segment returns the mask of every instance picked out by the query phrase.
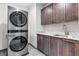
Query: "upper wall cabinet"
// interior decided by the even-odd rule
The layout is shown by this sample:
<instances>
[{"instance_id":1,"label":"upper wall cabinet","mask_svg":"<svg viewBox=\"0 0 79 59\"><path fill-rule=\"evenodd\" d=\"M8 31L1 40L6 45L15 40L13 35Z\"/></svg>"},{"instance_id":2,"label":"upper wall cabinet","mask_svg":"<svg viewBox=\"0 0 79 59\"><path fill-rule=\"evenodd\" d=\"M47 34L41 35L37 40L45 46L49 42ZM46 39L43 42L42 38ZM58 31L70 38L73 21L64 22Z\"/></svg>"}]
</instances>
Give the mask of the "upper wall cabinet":
<instances>
[{"instance_id":1,"label":"upper wall cabinet","mask_svg":"<svg viewBox=\"0 0 79 59\"><path fill-rule=\"evenodd\" d=\"M41 10L41 22L43 25L48 24L52 24L52 5L50 5L45 8Z\"/></svg>"},{"instance_id":2,"label":"upper wall cabinet","mask_svg":"<svg viewBox=\"0 0 79 59\"><path fill-rule=\"evenodd\" d=\"M43 25L44 24L45 26L46 22L45 19L46 21L45 16L45 11L46 9L45 8L41 10L41 24Z\"/></svg>"},{"instance_id":3,"label":"upper wall cabinet","mask_svg":"<svg viewBox=\"0 0 79 59\"><path fill-rule=\"evenodd\" d=\"M78 20L78 4L76 3L53 3L49 5L41 10L41 24L44 25L52 24L56 23L60 23L70 21Z\"/></svg>"},{"instance_id":4,"label":"upper wall cabinet","mask_svg":"<svg viewBox=\"0 0 79 59\"><path fill-rule=\"evenodd\" d=\"M55 23L59 23L64 22L65 18L65 4L64 3L58 4L60 3L56 3L55 6L52 7L55 7ZM52 20L53 20L53 19L52 18Z\"/></svg>"},{"instance_id":5,"label":"upper wall cabinet","mask_svg":"<svg viewBox=\"0 0 79 59\"><path fill-rule=\"evenodd\" d=\"M78 20L78 4L76 3L66 3L65 6L65 21L73 21Z\"/></svg>"}]
</instances>

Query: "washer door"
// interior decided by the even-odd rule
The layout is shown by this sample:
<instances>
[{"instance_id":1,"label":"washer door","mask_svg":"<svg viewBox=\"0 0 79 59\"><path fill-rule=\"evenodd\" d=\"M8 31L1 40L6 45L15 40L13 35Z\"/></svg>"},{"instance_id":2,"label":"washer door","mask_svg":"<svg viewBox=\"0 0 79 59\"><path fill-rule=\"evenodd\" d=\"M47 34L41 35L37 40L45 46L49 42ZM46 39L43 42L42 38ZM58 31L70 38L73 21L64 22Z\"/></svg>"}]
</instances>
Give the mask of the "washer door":
<instances>
[{"instance_id":1,"label":"washer door","mask_svg":"<svg viewBox=\"0 0 79 59\"><path fill-rule=\"evenodd\" d=\"M27 43L27 39L26 38L22 36L18 36L18 37L13 38L13 40L11 41L9 46L12 51L17 52L21 51L22 50L26 47Z\"/></svg>"},{"instance_id":2,"label":"washer door","mask_svg":"<svg viewBox=\"0 0 79 59\"><path fill-rule=\"evenodd\" d=\"M27 17L26 17L24 13L23 15L23 13L19 11L14 11L16 12L11 13L10 18L11 23L15 26L20 27L24 26L27 22Z\"/></svg>"}]
</instances>

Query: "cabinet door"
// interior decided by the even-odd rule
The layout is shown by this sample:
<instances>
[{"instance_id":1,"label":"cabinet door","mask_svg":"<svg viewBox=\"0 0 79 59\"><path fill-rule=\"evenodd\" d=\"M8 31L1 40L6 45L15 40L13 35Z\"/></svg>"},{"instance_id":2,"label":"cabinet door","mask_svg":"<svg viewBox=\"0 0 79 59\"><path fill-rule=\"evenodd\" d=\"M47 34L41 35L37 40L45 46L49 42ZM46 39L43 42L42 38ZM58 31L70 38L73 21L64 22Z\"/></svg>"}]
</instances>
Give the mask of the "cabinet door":
<instances>
[{"instance_id":1,"label":"cabinet door","mask_svg":"<svg viewBox=\"0 0 79 59\"><path fill-rule=\"evenodd\" d=\"M77 42L76 43L76 56L79 56L79 41Z\"/></svg>"},{"instance_id":2,"label":"cabinet door","mask_svg":"<svg viewBox=\"0 0 79 59\"><path fill-rule=\"evenodd\" d=\"M43 36L42 35L38 35L37 38L37 48L41 51L43 52L44 48L43 50L43 42L44 44L43 40Z\"/></svg>"},{"instance_id":3,"label":"cabinet door","mask_svg":"<svg viewBox=\"0 0 79 59\"><path fill-rule=\"evenodd\" d=\"M46 18L45 11L46 13L45 9L47 8L45 8L41 10L41 24L44 25L46 24Z\"/></svg>"},{"instance_id":4,"label":"cabinet door","mask_svg":"<svg viewBox=\"0 0 79 59\"><path fill-rule=\"evenodd\" d=\"M53 25L56 21L55 20L56 15L55 17L56 14L55 12L56 10L55 11L56 6L55 8L56 3L53 3L52 6L52 23Z\"/></svg>"},{"instance_id":5,"label":"cabinet door","mask_svg":"<svg viewBox=\"0 0 79 59\"><path fill-rule=\"evenodd\" d=\"M65 21L73 21L78 20L78 4L76 3L66 3L65 6Z\"/></svg>"},{"instance_id":6,"label":"cabinet door","mask_svg":"<svg viewBox=\"0 0 79 59\"><path fill-rule=\"evenodd\" d=\"M57 50L58 52L57 51L58 56L63 56L63 39L62 38L58 38L57 43Z\"/></svg>"},{"instance_id":7,"label":"cabinet door","mask_svg":"<svg viewBox=\"0 0 79 59\"><path fill-rule=\"evenodd\" d=\"M53 19L52 12L52 4L50 4L50 5L46 7L41 10L41 24L43 25L52 24L53 22L52 17Z\"/></svg>"},{"instance_id":8,"label":"cabinet door","mask_svg":"<svg viewBox=\"0 0 79 59\"><path fill-rule=\"evenodd\" d=\"M57 39L53 37L51 37L50 40L49 51L49 55L52 56L57 56L58 55L57 52L58 52L57 49Z\"/></svg>"},{"instance_id":9,"label":"cabinet door","mask_svg":"<svg viewBox=\"0 0 79 59\"><path fill-rule=\"evenodd\" d=\"M75 43L74 42L64 41L63 42L63 55L66 56L75 56L76 54L75 55L76 50L75 52L76 48Z\"/></svg>"},{"instance_id":10,"label":"cabinet door","mask_svg":"<svg viewBox=\"0 0 79 59\"><path fill-rule=\"evenodd\" d=\"M47 12L46 10L47 14L47 20L48 24L52 24L53 23L52 16L53 16L52 11L52 4L50 4L47 8Z\"/></svg>"},{"instance_id":11,"label":"cabinet door","mask_svg":"<svg viewBox=\"0 0 79 59\"><path fill-rule=\"evenodd\" d=\"M44 38L43 43L44 47L43 45L44 49L43 52L47 55L49 55L49 41L50 37L48 36L43 36L43 40Z\"/></svg>"},{"instance_id":12,"label":"cabinet door","mask_svg":"<svg viewBox=\"0 0 79 59\"><path fill-rule=\"evenodd\" d=\"M55 6L55 23L60 23L64 22L65 18L65 4L63 3L56 3Z\"/></svg>"},{"instance_id":13,"label":"cabinet door","mask_svg":"<svg viewBox=\"0 0 79 59\"><path fill-rule=\"evenodd\" d=\"M42 25L48 24L52 24L52 5L50 3L50 5L43 9L42 8L41 15L41 20L42 18L41 22L42 20Z\"/></svg>"}]
</instances>

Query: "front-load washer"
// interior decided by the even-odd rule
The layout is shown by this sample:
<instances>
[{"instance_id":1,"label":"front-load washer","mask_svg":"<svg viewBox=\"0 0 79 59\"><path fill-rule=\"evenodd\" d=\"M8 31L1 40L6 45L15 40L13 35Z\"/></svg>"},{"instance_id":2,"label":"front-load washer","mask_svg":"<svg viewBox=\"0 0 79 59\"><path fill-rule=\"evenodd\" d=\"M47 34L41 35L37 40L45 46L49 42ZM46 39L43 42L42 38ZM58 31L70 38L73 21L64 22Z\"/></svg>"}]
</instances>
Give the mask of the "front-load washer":
<instances>
[{"instance_id":1,"label":"front-load washer","mask_svg":"<svg viewBox=\"0 0 79 59\"><path fill-rule=\"evenodd\" d=\"M9 6L8 7L8 30L28 30L28 12L24 11L25 10L20 10L20 9Z\"/></svg>"},{"instance_id":2,"label":"front-load washer","mask_svg":"<svg viewBox=\"0 0 79 59\"><path fill-rule=\"evenodd\" d=\"M8 56L19 56L28 54L28 33L24 32L26 33L11 33L7 35L8 41Z\"/></svg>"}]
</instances>

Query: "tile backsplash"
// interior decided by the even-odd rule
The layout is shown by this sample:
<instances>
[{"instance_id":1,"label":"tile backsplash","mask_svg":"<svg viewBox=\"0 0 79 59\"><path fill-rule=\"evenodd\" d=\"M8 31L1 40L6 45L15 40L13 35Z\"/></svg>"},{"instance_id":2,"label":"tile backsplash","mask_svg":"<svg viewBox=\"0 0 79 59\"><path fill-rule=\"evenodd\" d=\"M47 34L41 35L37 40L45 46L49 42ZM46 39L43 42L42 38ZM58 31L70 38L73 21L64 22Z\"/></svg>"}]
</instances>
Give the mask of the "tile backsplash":
<instances>
[{"instance_id":1,"label":"tile backsplash","mask_svg":"<svg viewBox=\"0 0 79 59\"><path fill-rule=\"evenodd\" d=\"M63 25L64 23L67 27L67 31L68 29L69 35L70 35L76 38L79 38L79 25L77 21L73 22L70 22L57 24L48 25L44 25L42 26L43 28L43 32L48 33L55 35L56 34L65 35L65 33L63 29Z\"/></svg>"}]
</instances>

